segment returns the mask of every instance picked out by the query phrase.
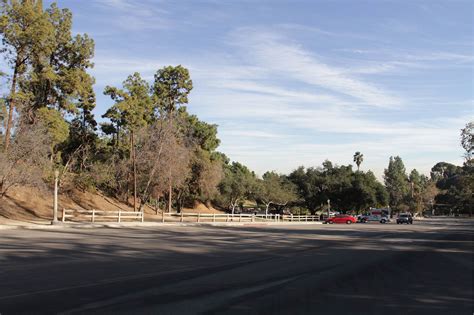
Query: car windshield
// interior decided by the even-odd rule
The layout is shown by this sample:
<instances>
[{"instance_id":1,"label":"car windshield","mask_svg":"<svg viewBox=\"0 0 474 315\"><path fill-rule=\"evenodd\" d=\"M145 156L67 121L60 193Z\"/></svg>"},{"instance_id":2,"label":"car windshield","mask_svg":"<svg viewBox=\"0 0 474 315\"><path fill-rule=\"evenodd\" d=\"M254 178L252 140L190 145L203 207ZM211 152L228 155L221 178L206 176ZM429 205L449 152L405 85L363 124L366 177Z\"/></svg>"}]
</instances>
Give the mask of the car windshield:
<instances>
[{"instance_id":1,"label":"car windshield","mask_svg":"<svg viewBox=\"0 0 474 315\"><path fill-rule=\"evenodd\" d=\"M403 214L401 215L400 216L400 217L405 218L409 217L407 216L409 215Z\"/></svg>"}]
</instances>

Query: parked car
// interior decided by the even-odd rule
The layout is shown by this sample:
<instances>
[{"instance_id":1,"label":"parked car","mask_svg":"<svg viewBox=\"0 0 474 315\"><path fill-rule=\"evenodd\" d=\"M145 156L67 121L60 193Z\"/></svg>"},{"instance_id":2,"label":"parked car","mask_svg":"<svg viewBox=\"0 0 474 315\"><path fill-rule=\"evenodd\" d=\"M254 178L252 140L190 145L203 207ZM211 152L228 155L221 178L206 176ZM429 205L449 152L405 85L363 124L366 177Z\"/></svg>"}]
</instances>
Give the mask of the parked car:
<instances>
[{"instance_id":1,"label":"parked car","mask_svg":"<svg viewBox=\"0 0 474 315\"><path fill-rule=\"evenodd\" d=\"M330 224L337 223L341 223L350 224L358 222L356 221L358 220L354 217L350 215L336 215L336 216L329 218L324 221L324 223Z\"/></svg>"},{"instance_id":2,"label":"parked car","mask_svg":"<svg viewBox=\"0 0 474 315\"><path fill-rule=\"evenodd\" d=\"M404 223L409 224L413 224L413 219L411 215L412 214L402 213L397 218L397 224L402 224Z\"/></svg>"},{"instance_id":3,"label":"parked car","mask_svg":"<svg viewBox=\"0 0 474 315\"><path fill-rule=\"evenodd\" d=\"M389 222L390 222L390 218L387 216L380 216L365 214L367 215L359 215L357 218L357 222L362 223L366 223L372 221L374 221L379 222L383 224Z\"/></svg>"}]
</instances>

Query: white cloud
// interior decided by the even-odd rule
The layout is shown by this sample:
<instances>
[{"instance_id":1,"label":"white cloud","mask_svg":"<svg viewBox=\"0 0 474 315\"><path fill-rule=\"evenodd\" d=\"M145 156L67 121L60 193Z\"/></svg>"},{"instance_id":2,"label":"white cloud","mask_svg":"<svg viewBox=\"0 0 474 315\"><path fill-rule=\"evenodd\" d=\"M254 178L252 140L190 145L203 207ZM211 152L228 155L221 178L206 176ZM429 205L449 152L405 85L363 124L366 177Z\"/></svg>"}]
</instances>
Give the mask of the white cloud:
<instances>
[{"instance_id":1,"label":"white cloud","mask_svg":"<svg viewBox=\"0 0 474 315\"><path fill-rule=\"evenodd\" d=\"M169 12L163 8L163 6L157 5L156 1L149 3L146 1L118 0L95 0L96 4L108 10L115 10L117 13L105 16L109 23L108 24L120 29L131 31L146 30L167 29L175 25L175 22L169 18Z\"/></svg>"},{"instance_id":2,"label":"white cloud","mask_svg":"<svg viewBox=\"0 0 474 315\"><path fill-rule=\"evenodd\" d=\"M305 84L329 90L336 93L352 97L357 100L362 101L368 106L383 107L391 107L403 105L403 101L380 87L347 75L340 69L330 66L319 61L308 52L298 45L288 43L288 40L268 32L258 32L244 27L234 34L234 44L242 49L244 55L252 62L256 62L259 65L271 70L277 76L287 77Z\"/></svg>"}]
</instances>

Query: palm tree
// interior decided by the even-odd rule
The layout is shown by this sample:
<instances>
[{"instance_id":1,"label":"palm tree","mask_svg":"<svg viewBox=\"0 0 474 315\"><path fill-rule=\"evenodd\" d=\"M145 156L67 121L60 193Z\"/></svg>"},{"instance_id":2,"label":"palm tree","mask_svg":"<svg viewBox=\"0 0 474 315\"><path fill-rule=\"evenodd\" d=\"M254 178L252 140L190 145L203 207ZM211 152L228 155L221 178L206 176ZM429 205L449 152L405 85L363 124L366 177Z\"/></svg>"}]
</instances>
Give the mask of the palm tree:
<instances>
[{"instance_id":1,"label":"palm tree","mask_svg":"<svg viewBox=\"0 0 474 315\"><path fill-rule=\"evenodd\" d=\"M362 154L358 151L354 153L353 161L356 163L357 167L357 171L359 171L360 164L363 162L363 154Z\"/></svg>"}]
</instances>

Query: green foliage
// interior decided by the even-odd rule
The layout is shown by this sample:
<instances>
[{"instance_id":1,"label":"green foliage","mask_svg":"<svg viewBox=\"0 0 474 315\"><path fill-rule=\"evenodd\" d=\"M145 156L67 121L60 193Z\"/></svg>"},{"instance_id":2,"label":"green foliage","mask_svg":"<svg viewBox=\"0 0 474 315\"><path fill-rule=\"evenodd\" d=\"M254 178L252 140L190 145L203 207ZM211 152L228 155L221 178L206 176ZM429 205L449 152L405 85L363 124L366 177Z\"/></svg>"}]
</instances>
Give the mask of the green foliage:
<instances>
[{"instance_id":1,"label":"green foliage","mask_svg":"<svg viewBox=\"0 0 474 315\"><path fill-rule=\"evenodd\" d=\"M435 196L436 204L442 205L442 208L459 213L468 213L472 215L474 200L473 196L474 190L474 166L472 161L468 161L461 167L443 162L437 163L432 169L432 174L435 173L436 187L442 191Z\"/></svg>"},{"instance_id":2,"label":"green foliage","mask_svg":"<svg viewBox=\"0 0 474 315\"><path fill-rule=\"evenodd\" d=\"M467 123L465 127L466 128L461 129L461 145L464 149L466 151L465 154L466 160L468 161L472 159L474 151L474 122L470 121L472 122Z\"/></svg>"},{"instance_id":3,"label":"green foliage","mask_svg":"<svg viewBox=\"0 0 474 315\"><path fill-rule=\"evenodd\" d=\"M156 110L163 111L168 115L170 115L175 112L178 108L180 106L188 103L188 95L193 88L193 84L188 70L180 65L175 67L171 66L165 67L157 71L155 75L155 81L153 87L154 100L157 106Z\"/></svg>"},{"instance_id":4,"label":"green foliage","mask_svg":"<svg viewBox=\"0 0 474 315\"><path fill-rule=\"evenodd\" d=\"M40 52L31 57L31 67L26 78L21 82L22 90L29 97L26 109L33 118L36 110L46 106L77 115L80 109L89 112L95 107L95 99L92 87L94 80L86 71L94 66L91 61L94 54L94 42L86 35L72 35L72 13L67 9L59 9L54 3L45 12L49 27L48 40L43 46Z\"/></svg>"},{"instance_id":5,"label":"green foliage","mask_svg":"<svg viewBox=\"0 0 474 315\"><path fill-rule=\"evenodd\" d=\"M302 200L302 204L314 214L317 210L324 209L329 198L333 209L344 211L352 210L361 211L370 207L387 205L387 193L383 185L377 181L372 172L354 172L351 166L334 166L331 162L326 160L321 168L311 168L305 169L300 167L291 173L288 178L297 188L297 193Z\"/></svg>"},{"instance_id":6,"label":"green foliage","mask_svg":"<svg viewBox=\"0 0 474 315\"><path fill-rule=\"evenodd\" d=\"M254 173L250 171L247 167L237 162L233 162L232 164L226 166L224 170L224 175L223 179L219 185L219 188L224 206L233 212L238 204L246 199L251 197L256 188L256 177Z\"/></svg>"},{"instance_id":7,"label":"green foliage","mask_svg":"<svg viewBox=\"0 0 474 315\"><path fill-rule=\"evenodd\" d=\"M257 181L256 191L254 192L254 196L257 201L265 205L266 213L268 213L269 208L271 205L276 206L284 206L288 203L296 200L297 198L295 192L296 188L291 182L287 180L285 176L281 176L274 172L267 172L263 175L263 179Z\"/></svg>"},{"instance_id":8,"label":"green foliage","mask_svg":"<svg viewBox=\"0 0 474 315\"><path fill-rule=\"evenodd\" d=\"M388 168L384 172L385 185L389 194L390 200L390 206L395 209L399 210L409 192L409 188L408 179L406 173L405 167L402 160L399 156L394 157L390 157Z\"/></svg>"},{"instance_id":9,"label":"green foliage","mask_svg":"<svg viewBox=\"0 0 474 315\"><path fill-rule=\"evenodd\" d=\"M62 116L57 110L51 109L45 107L38 110L37 115L40 121L47 129L47 131L51 139L53 147L54 147L66 141L68 137L69 133L69 125Z\"/></svg>"},{"instance_id":10,"label":"green foliage","mask_svg":"<svg viewBox=\"0 0 474 315\"><path fill-rule=\"evenodd\" d=\"M129 76L123 83L123 89L107 86L104 91L104 95L109 95L115 103L103 116L104 118L108 118L116 125L114 129L118 130L122 127L130 131L136 130L151 123L153 120L153 112L151 99L149 93L149 86L147 82L141 78L140 73L135 73Z\"/></svg>"},{"instance_id":11,"label":"green foliage","mask_svg":"<svg viewBox=\"0 0 474 315\"><path fill-rule=\"evenodd\" d=\"M203 150L211 153L220 145L220 141L217 137L217 125L213 124L209 124L203 121L199 120L196 115L191 115L187 112L184 106L179 109L179 113L182 120L184 120L185 128L184 133L191 139Z\"/></svg>"}]
</instances>

